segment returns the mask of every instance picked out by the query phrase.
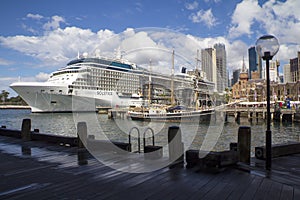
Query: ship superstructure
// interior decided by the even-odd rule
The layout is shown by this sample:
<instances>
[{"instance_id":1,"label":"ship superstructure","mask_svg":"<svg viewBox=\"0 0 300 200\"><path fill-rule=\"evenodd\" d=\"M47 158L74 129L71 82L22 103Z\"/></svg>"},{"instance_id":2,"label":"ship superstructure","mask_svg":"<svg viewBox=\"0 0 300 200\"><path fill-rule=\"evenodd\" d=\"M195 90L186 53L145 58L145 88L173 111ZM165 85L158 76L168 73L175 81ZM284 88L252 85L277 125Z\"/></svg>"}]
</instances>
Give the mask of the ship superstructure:
<instances>
[{"instance_id":1,"label":"ship superstructure","mask_svg":"<svg viewBox=\"0 0 300 200\"><path fill-rule=\"evenodd\" d=\"M46 82L15 82L11 86L28 104L32 108L32 112L63 112L86 111L96 111L96 107L127 107L133 100L141 99L148 99L148 95L151 95L151 101L155 101L159 103L166 103L169 99L171 84L171 76L164 74L152 72L123 59L112 59L100 57L94 57L82 56L71 61L64 67L52 73ZM208 94L212 91L214 87L213 83L200 80L197 76L184 73L180 73L173 77L177 103L186 103L190 104L194 102L194 92ZM149 87L151 92L149 93Z\"/></svg>"}]
</instances>

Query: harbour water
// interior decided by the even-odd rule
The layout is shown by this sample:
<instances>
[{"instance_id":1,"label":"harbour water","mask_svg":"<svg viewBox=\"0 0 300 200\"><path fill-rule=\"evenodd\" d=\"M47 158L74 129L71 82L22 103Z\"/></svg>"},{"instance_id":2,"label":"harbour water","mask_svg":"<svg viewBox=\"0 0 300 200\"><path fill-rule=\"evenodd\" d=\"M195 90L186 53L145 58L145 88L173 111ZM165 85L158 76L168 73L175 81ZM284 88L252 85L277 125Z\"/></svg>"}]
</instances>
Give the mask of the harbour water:
<instances>
[{"instance_id":1,"label":"harbour water","mask_svg":"<svg viewBox=\"0 0 300 200\"><path fill-rule=\"evenodd\" d=\"M229 117L227 123L222 120L215 123L196 123L186 122L176 123L166 122L162 123L158 122L147 122L131 121L131 119L108 119L107 115L102 115L94 113L79 113L75 114L69 113L55 113L41 114L33 113L29 110L20 110L9 109L5 110L0 110L0 126L4 125L9 129L21 129L22 120L26 118L30 118L32 122L32 129L39 129L40 133L52 134L68 136L76 136L76 124L80 121L86 121L88 126L88 134L93 135L98 139L106 139L124 142L128 141L128 134L132 127L136 127L140 132L142 139L144 133L147 128L151 128L154 132L156 145L167 146L168 127L173 125L180 126L182 134L182 139L186 149L198 149L219 151L228 150L230 142L237 142L238 128L241 126L251 126L251 137L252 155L254 155L254 147L264 145L265 137L266 123L262 120L249 122L247 118L241 118L240 123L235 122L233 117ZM273 144L281 143L291 141L295 141L300 142L300 124L296 123L285 123L273 122L271 127L272 133L272 140ZM136 139L137 133L136 129L131 131L132 137L132 143L137 144ZM146 142L151 143L150 132L148 129L145 134L147 138ZM134 148L138 148L136 144Z\"/></svg>"}]
</instances>

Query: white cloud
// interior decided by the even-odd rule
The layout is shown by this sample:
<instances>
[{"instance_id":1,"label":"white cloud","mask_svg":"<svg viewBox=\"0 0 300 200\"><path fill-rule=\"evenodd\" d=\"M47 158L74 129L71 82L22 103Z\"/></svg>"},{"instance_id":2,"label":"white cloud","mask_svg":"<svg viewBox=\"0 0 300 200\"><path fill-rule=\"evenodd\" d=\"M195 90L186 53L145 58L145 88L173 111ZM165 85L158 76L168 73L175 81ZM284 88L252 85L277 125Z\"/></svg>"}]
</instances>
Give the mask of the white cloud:
<instances>
[{"instance_id":1,"label":"white cloud","mask_svg":"<svg viewBox=\"0 0 300 200\"><path fill-rule=\"evenodd\" d=\"M13 64L12 63L12 62L2 58L0 58L0 65L4 66L9 65Z\"/></svg>"},{"instance_id":2,"label":"white cloud","mask_svg":"<svg viewBox=\"0 0 300 200\"><path fill-rule=\"evenodd\" d=\"M41 72L35 76L36 81L41 82L47 81L49 78L50 76L51 75L43 72Z\"/></svg>"},{"instance_id":3,"label":"white cloud","mask_svg":"<svg viewBox=\"0 0 300 200\"><path fill-rule=\"evenodd\" d=\"M36 19L34 20L39 20L44 18L42 15L29 13L29 14L26 15L27 18Z\"/></svg>"},{"instance_id":4,"label":"white cloud","mask_svg":"<svg viewBox=\"0 0 300 200\"><path fill-rule=\"evenodd\" d=\"M216 43L220 42L225 44L228 57L227 60L229 67L239 67L238 63L242 60L242 58L246 53L247 45L240 41L230 42L225 37L207 38L200 38L190 35L186 35L172 30L155 28L137 29L128 28L123 32L119 34L115 34L109 30L100 30L95 33L88 29L83 29L76 27L67 27L64 29L58 29L50 31L41 36L23 36L23 35L7 37L0 36L0 44L8 48L13 49L31 57L41 60L40 66L44 67L47 66L56 69L64 65L71 59L77 56L78 51L81 53L85 52L94 53L96 50L100 55L109 57L114 56L114 50L121 46L125 58L140 65L148 67L150 58L152 60L153 68L168 73L171 66L171 56L173 48L177 56L176 63L177 70L182 66L192 69L195 65L195 60L197 49L202 49L213 46ZM45 80L49 75L40 73L33 80Z\"/></svg>"},{"instance_id":5,"label":"white cloud","mask_svg":"<svg viewBox=\"0 0 300 200\"><path fill-rule=\"evenodd\" d=\"M189 19L193 21L191 22L197 23L201 23L201 22L205 24L208 28L210 28L216 25L217 25L217 20L214 16L211 9L209 9L205 11L204 10L200 10L196 13L192 13L189 18L191 18Z\"/></svg>"},{"instance_id":6,"label":"white cloud","mask_svg":"<svg viewBox=\"0 0 300 200\"><path fill-rule=\"evenodd\" d=\"M236 6L235 10L232 16L231 27L229 31L229 36L232 38L238 37L244 34L249 35L253 34L252 33L251 27L254 22L255 19L259 19L263 17L263 12L262 8L258 5L258 1L256 0L244 0Z\"/></svg>"},{"instance_id":7,"label":"white cloud","mask_svg":"<svg viewBox=\"0 0 300 200\"><path fill-rule=\"evenodd\" d=\"M199 5L197 1L195 1L191 3L186 3L185 5L186 9L190 10L194 10L198 8L198 4Z\"/></svg>"},{"instance_id":8,"label":"white cloud","mask_svg":"<svg viewBox=\"0 0 300 200\"><path fill-rule=\"evenodd\" d=\"M13 49L20 52L24 54L38 59L42 61L44 65L56 67L61 64L65 64L70 58L74 58L77 54L77 52L90 52L94 50L105 40L109 37L113 36L115 34L111 31L107 30L100 30L97 34L88 29L82 29L75 27L68 27L64 29L58 29L48 32L41 36L27 36L21 35L6 37L0 36L0 44L8 48Z\"/></svg>"},{"instance_id":9,"label":"white cloud","mask_svg":"<svg viewBox=\"0 0 300 200\"><path fill-rule=\"evenodd\" d=\"M258 35L266 34L266 33L275 35L279 40L282 43L299 44L300 42L299 31L300 33L300 12L299 14L300 1L293 1L293 0L282 2L271 0L266 2L260 6L256 0L243 0L239 5L238 3L232 16L231 27L229 31L229 38L236 38L244 35L251 36L255 34Z\"/></svg>"},{"instance_id":10,"label":"white cloud","mask_svg":"<svg viewBox=\"0 0 300 200\"><path fill-rule=\"evenodd\" d=\"M50 31L48 30L54 30L60 27L60 23L65 23L65 19L63 17L55 15L56 16L52 16L51 20L45 24L44 23L44 27L43 25L44 30Z\"/></svg>"}]
</instances>

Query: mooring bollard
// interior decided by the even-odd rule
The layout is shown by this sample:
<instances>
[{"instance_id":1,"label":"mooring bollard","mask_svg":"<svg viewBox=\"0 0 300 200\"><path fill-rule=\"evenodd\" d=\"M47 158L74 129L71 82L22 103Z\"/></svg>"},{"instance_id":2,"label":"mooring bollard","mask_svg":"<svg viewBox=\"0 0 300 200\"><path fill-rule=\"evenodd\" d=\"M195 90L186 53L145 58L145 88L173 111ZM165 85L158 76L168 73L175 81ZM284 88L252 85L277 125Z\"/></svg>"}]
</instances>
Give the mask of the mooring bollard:
<instances>
[{"instance_id":1,"label":"mooring bollard","mask_svg":"<svg viewBox=\"0 0 300 200\"><path fill-rule=\"evenodd\" d=\"M23 141L30 141L31 139L31 119L23 119L22 124L21 132L21 136Z\"/></svg>"},{"instance_id":2,"label":"mooring bollard","mask_svg":"<svg viewBox=\"0 0 300 200\"><path fill-rule=\"evenodd\" d=\"M78 146L77 157L78 155L78 163L79 165L83 165L88 164L87 157L87 151L85 147L87 144L87 127L86 122L78 122L77 127Z\"/></svg>"},{"instance_id":3,"label":"mooring bollard","mask_svg":"<svg viewBox=\"0 0 300 200\"><path fill-rule=\"evenodd\" d=\"M179 127L177 126L170 126L168 130L168 139L169 155L169 159L171 162L170 167L172 167L179 164L183 166L184 160L184 146L182 140L181 131Z\"/></svg>"},{"instance_id":4,"label":"mooring bollard","mask_svg":"<svg viewBox=\"0 0 300 200\"><path fill-rule=\"evenodd\" d=\"M239 162L244 162L242 163L250 164L251 143L251 128L246 126L240 126L238 132L238 143L237 147L238 153L238 158Z\"/></svg>"}]
</instances>

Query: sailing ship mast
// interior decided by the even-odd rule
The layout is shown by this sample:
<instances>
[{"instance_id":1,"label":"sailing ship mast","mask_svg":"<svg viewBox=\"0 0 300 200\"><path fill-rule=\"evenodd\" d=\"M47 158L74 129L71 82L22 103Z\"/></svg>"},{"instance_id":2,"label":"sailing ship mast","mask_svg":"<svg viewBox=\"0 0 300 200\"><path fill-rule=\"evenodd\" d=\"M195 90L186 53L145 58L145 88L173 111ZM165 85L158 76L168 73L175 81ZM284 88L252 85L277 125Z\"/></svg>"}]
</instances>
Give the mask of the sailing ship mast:
<instances>
[{"instance_id":1,"label":"sailing ship mast","mask_svg":"<svg viewBox=\"0 0 300 200\"><path fill-rule=\"evenodd\" d=\"M171 79L171 105L174 105L175 104L174 93L174 58L175 54L173 49L172 56L172 64Z\"/></svg>"},{"instance_id":2,"label":"sailing ship mast","mask_svg":"<svg viewBox=\"0 0 300 200\"><path fill-rule=\"evenodd\" d=\"M149 105L151 104L151 80L152 82L151 77L152 73L151 64L151 58L149 61L149 69L150 73L149 78L148 93L148 97Z\"/></svg>"},{"instance_id":3,"label":"sailing ship mast","mask_svg":"<svg viewBox=\"0 0 300 200\"><path fill-rule=\"evenodd\" d=\"M195 85L195 91L194 95L195 107L197 111L199 108L198 102L199 94L198 87L197 83L198 85L199 73L200 73L199 66L199 60L200 62L199 55L199 49L197 49L196 65L195 74L196 78Z\"/></svg>"}]
</instances>

